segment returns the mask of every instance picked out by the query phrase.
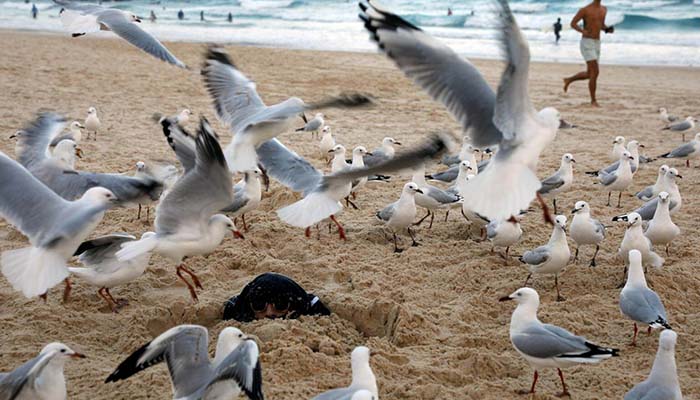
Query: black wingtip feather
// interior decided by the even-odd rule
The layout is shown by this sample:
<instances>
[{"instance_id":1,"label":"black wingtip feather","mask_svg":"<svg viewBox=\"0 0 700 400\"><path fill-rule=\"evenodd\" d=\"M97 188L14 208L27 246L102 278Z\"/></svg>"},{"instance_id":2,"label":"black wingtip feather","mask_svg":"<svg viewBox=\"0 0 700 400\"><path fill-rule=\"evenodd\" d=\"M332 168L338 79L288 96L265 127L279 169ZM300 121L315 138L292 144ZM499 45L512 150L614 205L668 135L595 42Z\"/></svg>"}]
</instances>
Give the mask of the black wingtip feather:
<instances>
[{"instance_id":1,"label":"black wingtip feather","mask_svg":"<svg viewBox=\"0 0 700 400\"><path fill-rule=\"evenodd\" d=\"M252 400L264 400L264 395L262 391L262 371L261 366L259 360L254 368L253 375L253 383L252 390L248 390L247 388L243 387L242 388L245 394Z\"/></svg>"},{"instance_id":2,"label":"black wingtip feather","mask_svg":"<svg viewBox=\"0 0 700 400\"><path fill-rule=\"evenodd\" d=\"M138 360L143 356L151 342L149 342L135 351L128 357L105 379L105 383L115 382L126 379L139 372L164 360L164 354L149 362L142 364L138 364Z\"/></svg>"},{"instance_id":3,"label":"black wingtip feather","mask_svg":"<svg viewBox=\"0 0 700 400\"><path fill-rule=\"evenodd\" d=\"M215 45L209 45L206 52L205 57L205 64L209 61L216 61L223 64L233 66L231 67L237 68L235 64L231 59L229 55L225 52L223 48Z\"/></svg>"},{"instance_id":4,"label":"black wingtip feather","mask_svg":"<svg viewBox=\"0 0 700 400\"><path fill-rule=\"evenodd\" d=\"M207 119L204 117L200 117L200 123L196 140L197 150L197 156L198 162L201 156L203 161L209 162L213 161L223 166L226 166L226 161L220 145L216 138L215 134Z\"/></svg>"}]
</instances>

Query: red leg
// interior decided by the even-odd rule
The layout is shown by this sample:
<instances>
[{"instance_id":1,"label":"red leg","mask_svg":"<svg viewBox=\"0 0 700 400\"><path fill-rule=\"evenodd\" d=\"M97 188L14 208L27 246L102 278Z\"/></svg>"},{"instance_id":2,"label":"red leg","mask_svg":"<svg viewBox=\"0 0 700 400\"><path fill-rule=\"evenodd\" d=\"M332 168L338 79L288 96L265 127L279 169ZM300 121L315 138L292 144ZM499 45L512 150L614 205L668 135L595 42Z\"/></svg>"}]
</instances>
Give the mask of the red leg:
<instances>
[{"instance_id":1,"label":"red leg","mask_svg":"<svg viewBox=\"0 0 700 400\"><path fill-rule=\"evenodd\" d=\"M64 281L65 287L64 285L63 302L66 303L69 301L71 290L72 292L72 286L69 278L65 278Z\"/></svg>"},{"instance_id":2,"label":"red leg","mask_svg":"<svg viewBox=\"0 0 700 400\"><path fill-rule=\"evenodd\" d=\"M558 396L560 397L564 397L566 396L570 397L570 393L569 393L566 385L564 379L561 369L557 368L558 373L562 384L563 390Z\"/></svg>"},{"instance_id":3,"label":"red leg","mask_svg":"<svg viewBox=\"0 0 700 400\"><path fill-rule=\"evenodd\" d=\"M543 213L544 220L551 225L554 225L554 221L550 213L549 208L540 193L537 193L536 197L542 209Z\"/></svg>"},{"instance_id":4,"label":"red leg","mask_svg":"<svg viewBox=\"0 0 700 400\"><path fill-rule=\"evenodd\" d=\"M185 266L181 264L181 269L185 272L190 275L196 287L200 289L204 289L200 282L198 278L194 273L194 272Z\"/></svg>"},{"instance_id":5,"label":"red leg","mask_svg":"<svg viewBox=\"0 0 700 400\"><path fill-rule=\"evenodd\" d=\"M524 390L517 392L520 394L534 394L537 381L538 381L538 372L539 371L535 370L533 380L530 391L524 391Z\"/></svg>"},{"instance_id":6,"label":"red leg","mask_svg":"<svg viewBox=\"0 0 700 400\"><path fill-rule=\"evenodd\" d=\"M115 303L109 298L112 296L108 296L105 294L106 288L103 287L98 290L98 294L105 300L110 308L114 313L118 313L118 310Z\"/></svg>"},{"instance_id":7,"label":"red leg","mask_svg":"<svg viewBox=\"0 0 700 400\"><path fill-rule=\"evenodd\" d=\"M652 329L652 327L650 326L648 326L647 333L648 336L651 335Z\"/></svg>"},{"instance_id":8,"label":"red leg","mask_svg":"<svg viewBox=\"0 0 700 400\"><path fill-rule=\"evenodd\" d=\"M182 274L182 270L181 267L183 266L178 266L176 272L177 275L186 285L193 301L198 303L198 298L195 289L185 278Z\"/></svg>"},{"instance_id":9,"label":"red leg","mask_svg":"<svg viewBox=\"0 0 700 400\"><path fill-rule=\"evenodd\" d=\"M631 346L636 346L636 340L638 332L638 328L636 322L634 324L634 330L633 337L632 341Z\"/></svg>"},{"instance_id":10,"label":"red leg","mask_svg":"<svg viewBox=\"0 0 700 400\"><path fill-rule=\"evenodd\" d=\"M233 233L234 237L238 238L239 239L245 239L244 235L238 230L234 230Z\"/></svg>"},{"instance_id":11,"label":"red leg","mask_svg":"<svg viewBox=\"0 0 700 400\"><path fill-rule=\"evenodd\" d=\"M305 230L305 236L308 238L310 238L311 232L311 227L307 227Z\"/></svg>"},{"instance_id":12,"label":"red leg","mask_svg":"<svg viewBox=\"0 0 700 400\"><path fill-rule=\"evenodd\" d=\"M340 223L337 220L334 215L331 215L330 218L336 225L338 227L339 235L340 239L345 240L347 240L346 237L344 229Z\"/></svg>"},{"instance_id":13,"label":"red leg","mask_svg":"<svg viewBox=\"0 0 700 400\"><path fill-rule=\"evenodd\" d=\"M248 228L245 220L245 214L242 214L242 220L245 233L246 232L248 232Z\"/></svg>"}]
</instances>

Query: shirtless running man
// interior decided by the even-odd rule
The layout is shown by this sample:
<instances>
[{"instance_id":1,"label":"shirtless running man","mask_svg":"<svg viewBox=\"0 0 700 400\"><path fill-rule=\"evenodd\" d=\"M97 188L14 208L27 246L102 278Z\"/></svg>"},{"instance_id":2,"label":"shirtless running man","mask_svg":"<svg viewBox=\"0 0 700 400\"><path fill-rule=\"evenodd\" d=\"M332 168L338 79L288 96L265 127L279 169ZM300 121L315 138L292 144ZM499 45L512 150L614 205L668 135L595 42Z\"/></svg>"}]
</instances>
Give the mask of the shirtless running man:
<instances>
[{"instance_id":1,"label":"shirtless running man","mask_svg":"<svg viewBox=\"0 0 700 400\"><path fill-rule=\"evenodd\" d=\"M582 38L580 44L580 51L587 65L587 70L563 79L564 83L564 92L567 92L569 85L574 82L580 80L589 80L589 88L592 107L599 107L596 98L597 79L599 74L599 68L598 61L600 57L600 35L601 31L608 33L614 33L614 26L605 26L605 20L607 8L602 5L600 0L593 0L593 2L580 9L571 21L571 27L582 34ZM583 19L583 28L578 24Z\"/></svg>"}]
</instances>

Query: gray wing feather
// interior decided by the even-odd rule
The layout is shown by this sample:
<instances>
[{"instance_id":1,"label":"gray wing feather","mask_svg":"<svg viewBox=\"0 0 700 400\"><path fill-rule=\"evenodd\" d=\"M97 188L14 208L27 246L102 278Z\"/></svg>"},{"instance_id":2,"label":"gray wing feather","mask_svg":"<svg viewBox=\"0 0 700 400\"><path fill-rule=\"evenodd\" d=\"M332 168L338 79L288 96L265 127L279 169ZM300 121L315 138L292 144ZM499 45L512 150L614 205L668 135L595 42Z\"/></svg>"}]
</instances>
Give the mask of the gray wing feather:
<instances>
[{"instance_id":1,"label":"gray wing feather","mask_svg":"<svg viewBox=\"0 0 700 400\"><path fill-rule=\"evenodd\" d=\"M636 197L641 200L646 200L644 201L651 199L653 195L653 191L654 187L653 185L650 185L635 194Z\"/></svg>"},{"instance_id":2,"label":"gray wing feather","mask_svg":"<svg viewBox=\"0 0 700 400\"><path fill-rule=\"evenodd\" d=\"M616 178L617 180L617 176L614 172L612 173L608 173L601 171L598 176L600 181L604 186L608 186L615 182Z\"/></svg>"},{"instance_id":3,"label":"gray wing feather","mask_svg":"<svg viewBox=\"0 0 700 400\"><path fill-rule=\"evenodd\" d=\"M541 246L533 250L525 252L522 257L522 261L530 265L538 265L542 264L547 261L550 257L550 250L548 246Z\"/></svg>"},{"instance_id":4,"label":"gray wing feather","mask_svg":"<svg viewBox=\"0 0 700 400\"><path fill-rule=\"evenodd\" d=\"M233 379L251 400L263 400L262 385L262 373L258 357L259 351L255 342L251 340L247 340L242 343L221 362L214 373L214 378L210 384L219 381Z\"/></svg>"},{"instance_id":5,"label":"gray wing feather","mask_svg":"<svg viewBox=\"0 0 700 400\"><path fill-rule=\"evenodd\" d=\"M71 140L75 141L73 134L69 132L70 133L65 133L58 136L51 140L49 147L54 147L59 143L64 140Z\"/></svg>"},{"instance_id":6,"label":"gray wing feather","mask_svg":"<svg viewBox=\"0 0 700 400\"><path fill-rule=\"evenodd\" d=\"M385 54L394 61L403 72L432 97L443 104L457 121L461 124L465 132L469 131L474 145L480 147L499 143L502 139L502 133L494 126L493 119L496 96L477 69L468 61L460 57L448 47L400 17L376 6L372 1L368 1L370 8L360 3L363 13L359 16L365 23L365 28L371 33L371 37Z\"/></svg>"},{"instance_id":7,"label":"gray wing feather","mask_svg":"<svg viewBox=\"0 0 700 400\"><path fill-rule=\"evenodd\" d=\"M390 159L390 157L384 153L384 151L380 149L376 149L372 151L372 155L367 155L363 156L363 159L365 166L372 167L382 163Z\"/></svg>"},{"instance_id":8,"label":"gray wing feather","mask_svg":"<svg viewBox=\"0 0 700 400\"><path fill-rule=\"evenodd\" d=\"M689 121L684 121L669 125L668 128L672 131L684 131L691 128L691 125Z\"/></svg>"},{"instance_id":9,"label":"gray wing feather","mask_svg":"<svg viewBox=\"0 0 700 400\"><path fill-rule=\"evenodd\" d=\"M489 239L493 239L497 234L497 230L499 222L494 220L494 221L489 222L486 228L487 232L487 238Z\"/></svg>"},{"instance_id":10,"label":"gray wing feather","mask_svg":"<svg viewBox=\"0 0 700 400\"><path fill-rule=\"evenodd\" d=\"M603 172L607 174L610 174L614 172L618 168L620 161L616 161L604 168L599 171L599 174L602 174Z\"/></svg>"},{"instance_id":11,"label":"gray wing feather","mask_svg":"<svg viewBox=\"0 0 700 400\"><path fill-rule=\"evenodd\" d=\"M661 317L665 320L667 319L666 311L658 295L648 288L633 288L635 289L624 290L620 296L620 308L623 313L633 320L648 323L652 323L656 321Z\"/></svg>"},{"instance_id":12,"label":"gray wing feather","mask_svg":"<svg viewBox=\"0 0 700 400\"><path fill-rule=\"evenodd\" d=\"M250 199L246 195L245 191L241 190L236 191L234 186L234 193L233 202L229 205L220 211L226 212L230 212L234 213L246 205Z\"/></svg>"},{"instance_id":13,"label":"gray wing feather","mask_svg":"<svg viewBox=\"0 0 700 400\"><path fill-rule=\"evenodd\" d=\"M115 259L115 253L120 250L122 244L131 241L136 240L136 237L131 235L117 233L115 234L105 236L83 242L74 253L74 255L79 256L79 261L87 266L99 265L108 259Z\"/></svg>"},{"instance_id":14,"label":"gray wing feather","mask_svg":"<svg viewBox=\"0 0 700 400\"><path fill-rule=\"evenodd\" d=\"M161 120L160 122L168 143L186 172L193 168L195 166L196 154L196 149L195 138L181 126L177 122L175 117L169 117Z\"/></svg>"},{"instance_id":15,"label":"gray wing feather","mask_svg":"<svg viewBox=\"0 0 700 400\"><path fill-rule=\"evenodd\" d=\"M502 75L497 94L493 120L495 125L502 133L505 140L514 140L517 134L518 129L522 123L522 119L535 115L535 111L530 100L528 89L528 80L530 57L529 47L518 26L506 0L498 0L501 9L499 13L503 27L501 34L501 47L506 56L507 65Z\"/></svg>"},{"instance_id":16,"label":"gray wing feather","mask_svg":"<svg viewBox=\"0 0 700 400\"><path fill-rule=\"evenodd\" d=\"M106 9L98 13L97 21L102 24L106 25L113 32L124 39L131 44L159 59L182 68L186 68L185 64L174 56L169 50L150 34L143 30L133 22L128 20L122 11L114 9Z\"/></svg>"},{"instance_id":17,"label":"gray wing feather","mask_svg":"<svg viewBox=\"0 0 700 400\"><path fill-rule=\"evenodd\" d=\"M669 153L665 158L679 158L686 157L690 155L695 152L695 147L694 143L687 143L680 146Z\"/></svg>"},{"instance_id":18,"label":"gray wing feather","mask_svg":"<svg viewBox=\"0 0 700 400\"><path fill-rule=\"evenodd\" d=\"M303 129L305 131L314 131L319 130L320 127L321 129L321 121L318 119L314 118L305 125Z\"/></svg>"},{"instance_id":19,"label":"gray wing feather","mask_svg":"<svg viewBox=\"0 0 700 400\"><path fill-rule=\"evenodd\" d=\"M265 169L268 175L274 178L284 185L296 192L301 192L305 195L314 189L322 179L322 173L316 169L307 161L286 147L278 139L272 139L260 145L256 150L259 161Z\"/></svg>"},{"instance_id":20,"label":"gray wing feather","mask_svg":"<svg viewBox=\"0 0 700 400\"><path fill-rule=\"evenodd\" d=\"M542 186L538 192L541 194L546 194L553 190L554 190L564 185L564 181L558 173L554 174L541 182Z\"/></svg>"},{"instance_id":21,"label":"gray wing feather","mask_svg":"<svg viewBox=\"0 0 700 400\"><path fill-rule=\"evenodd\" d=\"M392 217L396 207L397 203L396 202L387 206L376 214L379 219L383 221L388 221Z\"/></svg>"},{"instance_id":22,"label":"gray wing feather","mask_svg":"<svg viewBox=\"0 0 700 400\"><path fill-rule=\"evenodd\" d=\"M211 216L230 204L233 200L233 193L230 174L221 148L206 120L202 118L196 142L197 154L195 167L178 180L159 205L155 222L157 234L172 234L183 228L184 230L193 229L203 231Z\"/></svg>"},{"instance_id":23,"label":"gray wing feather","mask_svg":"<svg viewBox=\"0 0 700 400\"><path fill-rule=\"evenodd\" d=\"M642 218L645 221L651 220L655 214L658 202L658 197L655 197L647 202L633 212L637 212Z\"/></svg>"},{"instance_id":24,"label":"gray wing feather","mask_svg":"<svg viewBox=\"0 0 700 400\"><path fill-rule=\"evenodd\" d=\"M441 189L434 187L430 187L429 191L428 191L427 195L435 200L441 204L450 204L458 202L461 198L459 195L453 194Z\"/></svg>"},{"instance_id":25,"label":"gray wing feather","mask_svg":"<svg viewBox=\"0 0 700 400\"><path fill-rule=\"evenodd\" d=\"M582 337L576 336L561 328L549 324L537 325L533 324L524 331L515 335L511 339L513 344L518 350L527 355L538 358L548 358L580 352L584 352L588 350L585 340Z\"/></svg>"},{"instance_id":26,"label":"gray wing feather","mask_svg":"<svg viewBox=\"0 0 700 400\"><path fill-rule=\"evenodd\" d=\"M0 377L0 398L5 399L12 400L16 399L25 387L32 387L36 378L38 377L49 362L56 354L55 351L50 353L41 354L29 360L11 372Z\"/></svg>"},{"instance_id":27,"label":"gray wing feather","mask_svg":"<svg viewBox=\"0 0 700 400\"><path fill-rule=\"evenodd\" d=\"M672 388L665 386L661 386L657 383L647 381L643 381L635 386L624 396L623 400L669 400L676 399L676 393Z\"/></svg>"},{"instance_id":28,"label":"gray wing feather","mask_svg":"<svg viewBox=\"0 0 700 400\"><path fill-rule=\"evenodd\" d=\"M358 389L344 388L338 388L340 389L335 389L322 393L311 399L312 400L350 400L357 390Z\"/></svg>"},{"instance_id":29,"label":"gray wing feather","mask_svg":"<svg viewBox=\"0 0 700 400\"><path fill-rule=\"evenodd\" d=\"M47 159L47 152L50 144L53 138L63 131L67 121L60 115L53 113L42 113L24 129L22 135L19 135L17 144L18 154L16 154L17 159L20 164L29 169L33 166L41 163Z\"/></svg>"},{"instance_id":30,"label":"gray wing feather","mask_svg":"<svg viewBox=\"0 0 700 400\"><path fill-rule=\"evenodd\" d=\"M595 226L596 227L595 232L601 234L604 239L606 235L606 230L604 225L599 221L595 219L592 219L592 221Z\"/></svg>"},{"instance_id":31,"label":"gray wing feather","mask_svg":"<svg viewBox=\"0 0 700 400\"><path fill-rule=\"evenodd\" d=\"M429 178L430 179L436 180L444 182L451 182L458 178L459 170L459 166L454 166L444 171L430 175Z\"/></svg>"}]
</instances>

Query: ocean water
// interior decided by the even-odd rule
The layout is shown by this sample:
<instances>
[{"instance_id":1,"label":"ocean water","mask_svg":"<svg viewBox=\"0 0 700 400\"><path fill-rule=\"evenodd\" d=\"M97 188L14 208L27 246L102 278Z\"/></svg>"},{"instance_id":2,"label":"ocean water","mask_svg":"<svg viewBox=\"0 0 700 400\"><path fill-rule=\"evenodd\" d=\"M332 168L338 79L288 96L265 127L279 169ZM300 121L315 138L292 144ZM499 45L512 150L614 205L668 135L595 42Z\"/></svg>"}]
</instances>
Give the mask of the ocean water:
<instances>
[{"instance_id":1,"label":"ocean water","mask_svg":"<svg viewBox=\"0 0 700 400\"><path fill-rule=\"evenodd\" d=\"M144 18L143 28L163 40L210 42L322 50L357 51L376 51L357 16L357 1L335 0L235 0L167 1L132 0L128 1L104 1L103 5L129 10ZM603 36L602 64L700 66L700 0L609 0L603 2L608 8L607 24L616 26L615 34ZM493 0L384 0L381 4L421 27L466 57L499 58L500 54L496 40L494 7ZM568 23L578 8L588 3L580 0L511 0L511 7L530 44L533 59L541 61L582 62L578 48L579 34L568 28ZM30 15L31 3L0 0L0 28L31 30L63 31L57 14L61 8L48 1L36 1L40 17L34 21ZM560 44L555 46L552 24L560 16L565 27ZM152 9L158 18L156 23L148 22L147 17ZM182 8L186 19L177 20L177 13ZM226 18L230 11L233 15L233 23L228 23ZM205 21L200 21L199 11L205 12ZM452 8L453 15L447 16L448 7Z\"/></svg>"}]
</instances>

